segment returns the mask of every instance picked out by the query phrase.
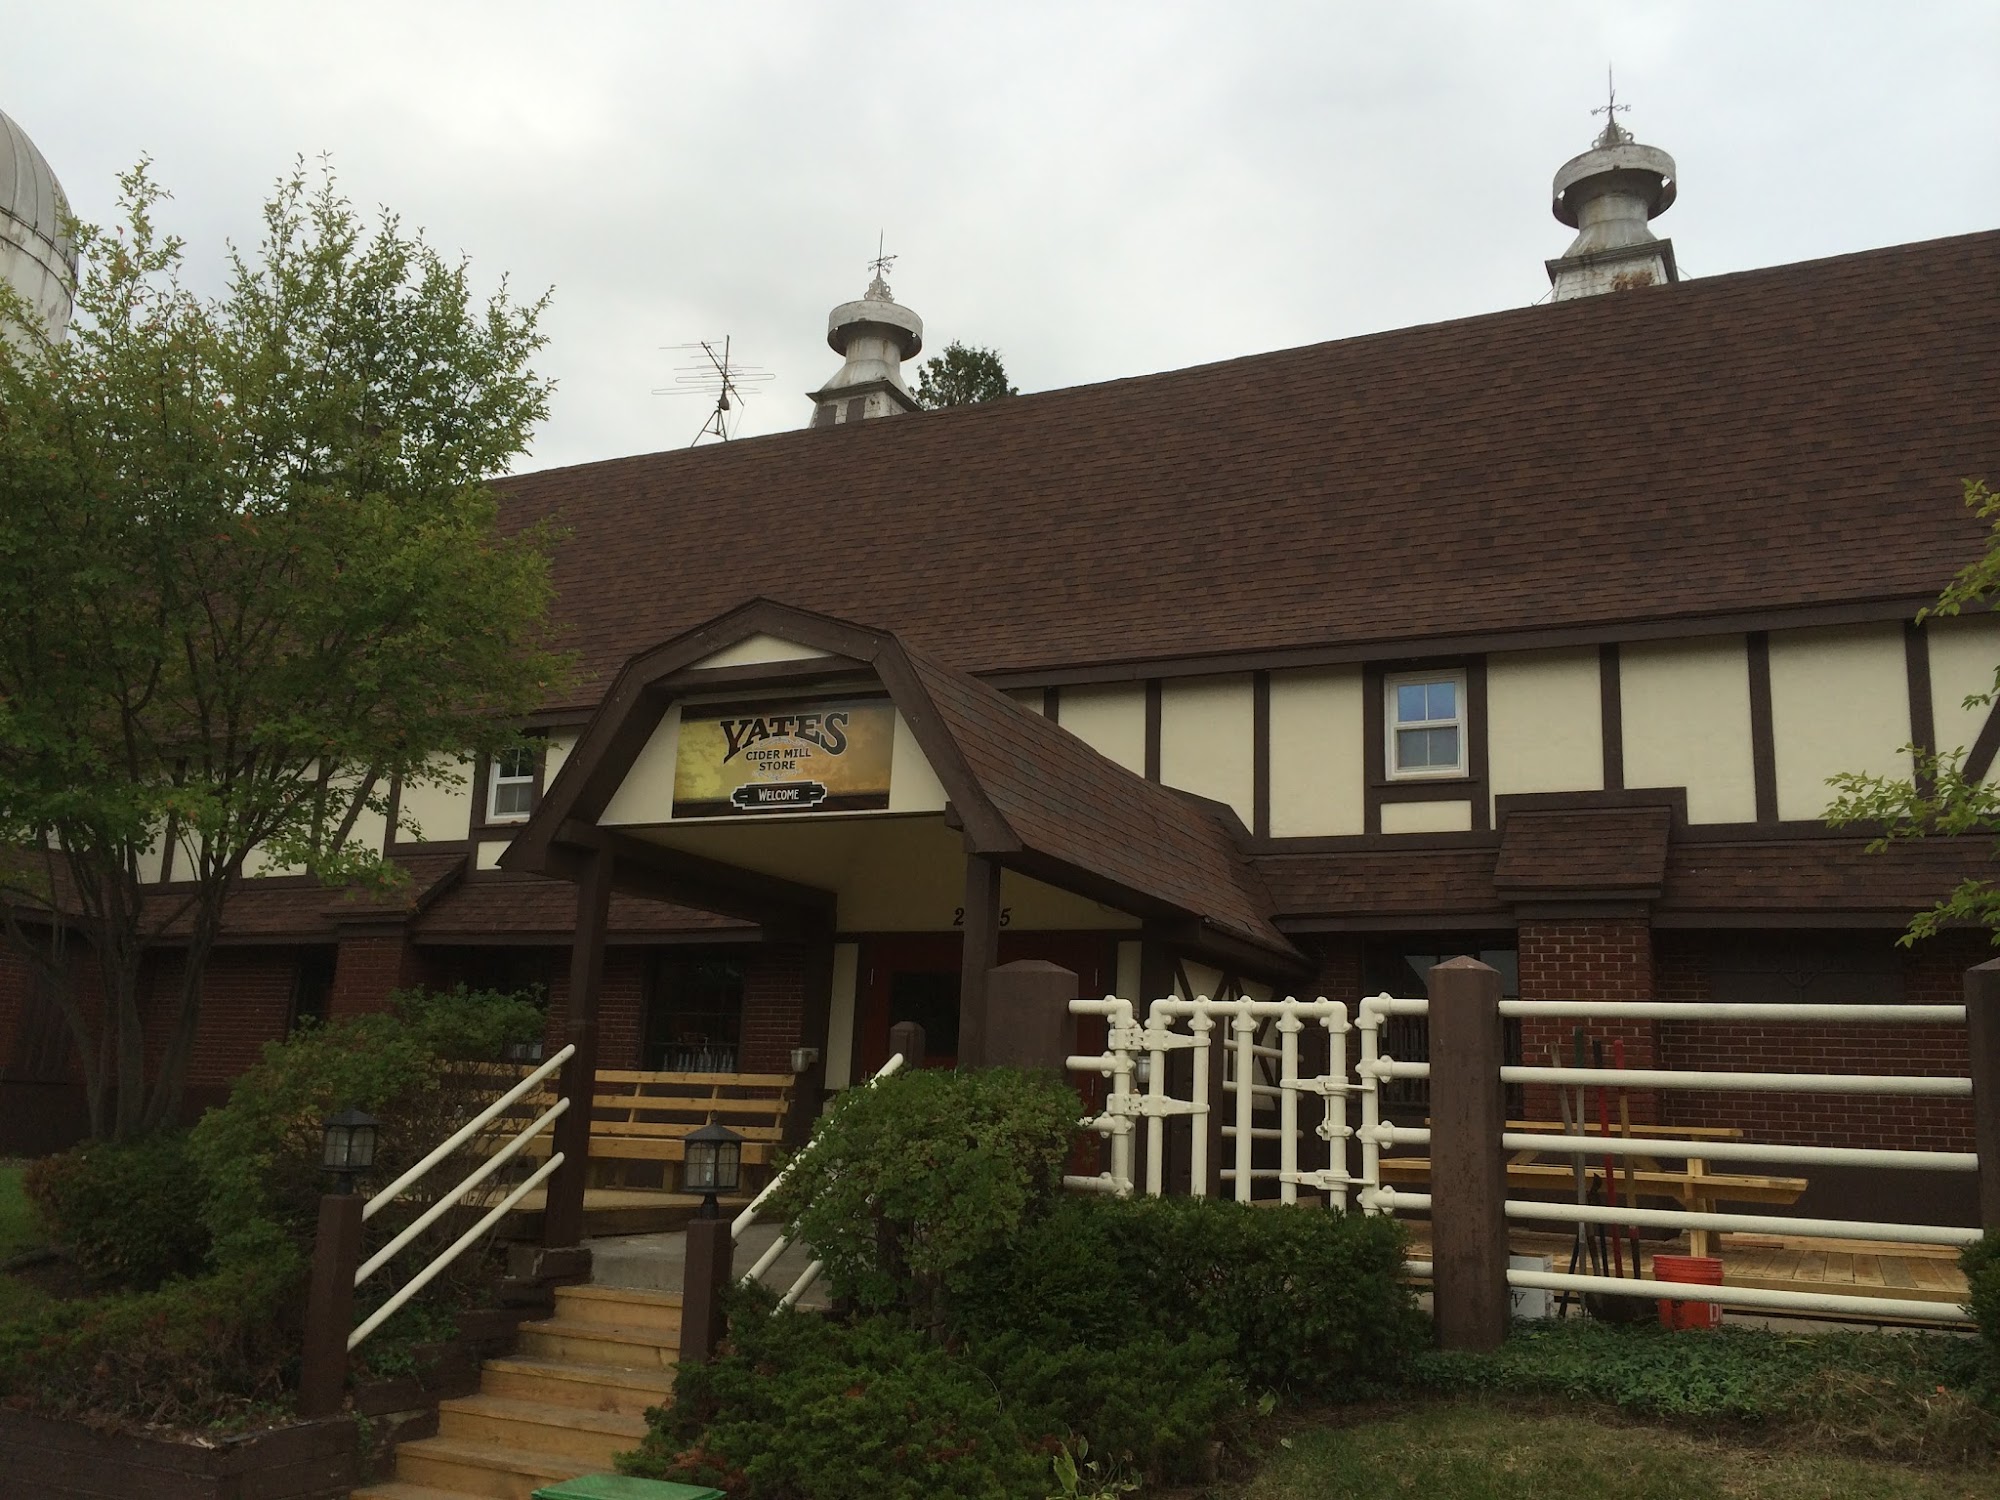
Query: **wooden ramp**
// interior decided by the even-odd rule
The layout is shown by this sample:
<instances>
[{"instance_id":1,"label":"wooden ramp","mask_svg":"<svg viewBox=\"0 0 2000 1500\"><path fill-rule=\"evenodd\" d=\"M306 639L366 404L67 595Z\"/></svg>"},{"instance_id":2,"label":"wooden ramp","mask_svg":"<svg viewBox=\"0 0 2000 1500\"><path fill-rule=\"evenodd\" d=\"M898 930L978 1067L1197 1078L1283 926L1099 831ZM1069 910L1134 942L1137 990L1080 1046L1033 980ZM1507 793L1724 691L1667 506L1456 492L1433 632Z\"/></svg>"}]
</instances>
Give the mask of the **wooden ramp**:
<instances>
[{"instance_id":1,"label":"wooden ramp","mask_svg":"<svg viewBox=\"0 0 2000 1500\"><path fill-rule=\"evenodd\" d=\"M1724 1233L1712 1250L1722 1261L1724 1286L1862 1296L1873 1295L1940 1304L1939 1321L1964 1325L1948 1308L1964 1303L1969 1290L1954 1249L1880 1241L1855 1241ZM1548 1256L1557 1272L1567 1270L1573 1237L1516 1230L1509 1235L1514 1254ZM1656 1254L1689 1254L1684 1237L1677 1240L1640 1240L1642 1268L1650 1279ZM1412 1221L1412 1258L1423 1259L1430 1255L1429 1223ZM1725 1316L1767 1316L1771 1314L1744 1311Z\"/></svg>"}]
</instances>

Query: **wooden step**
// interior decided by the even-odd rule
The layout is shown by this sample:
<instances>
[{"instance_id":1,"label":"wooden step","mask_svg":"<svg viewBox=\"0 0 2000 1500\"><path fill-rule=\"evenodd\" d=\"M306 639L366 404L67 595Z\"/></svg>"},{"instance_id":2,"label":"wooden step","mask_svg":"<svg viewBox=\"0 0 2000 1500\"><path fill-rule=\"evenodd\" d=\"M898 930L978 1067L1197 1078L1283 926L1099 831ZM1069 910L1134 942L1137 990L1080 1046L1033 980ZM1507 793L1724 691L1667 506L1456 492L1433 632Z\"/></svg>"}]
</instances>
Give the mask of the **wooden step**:
<instances>
[{"instance_id":1,"label":"wooden step","mask_svg":"<svg viewBox=\"0 0 2000 1500\"><path fill-rule=\"evenodd\" d=\"M642 1417L560 1406L545 1402L482 1394L469 1397L446 1399L439 1404L439 1438L579 1459L609 1470L614 1454L635 1448L646 1434L647 1425Z\"/></svg>"},{"instance_id":2,"label":"wooden step","mask_svg":"<svg viewBox=\"0 0 2000 1500\"><path fill-rule=\"evenodd\" d=\"M353 1491L350 1500L466 1500L464 1491L438 1489L428 1486L410 1484L400 1481L388 1481L367 1486Z\"/></svg>"},{"instance_id":3,"label":"wooden step","mask_svg":"<svg viewBox=\"0 0 2000 1500\"><path fill-rule=\"evenodd\" d=\"M631 1370L669 1370L677 1364L678 1336L649 1328L581 1322L559 1316L553 1319L521 1323L517 1347L522 1354L558 1361Z\"/></svg>"},{"instance_id":4,"label":"wooden step","mask_svg":"<svg viewBox=\"0 0 2000 1500\"><path fill-rule=\"evenodd\" d=\"M515 1355L488 1359L482 1368L481 1393L514 1400L538 1401L573 1409L641 1416L647 1408L671 1403L674 1374L668 1370L637 1370Z\"/></svg>"},{"instance_id":5,"label":"wooden step","mask_svg":"<svg viewBox=\"0 0 2000 1500\"><path fill-rule=\"evenodd\" d=\"M574 1285L556 1288L555 1317L585 1323L653 1329L672 1335L677 1343L682 1315L681 1295L656 1291L593 1285Z\"/></svg>"},{"instance_id":6,"label":"wooden step","mask_svg":"<svg viewBox=\"0 0 2000 1500\"><path fill-rule=\"evenodd\" d=\"M572 1458L441 1438L430 1438L399 1445L396 1451L397 1482L497 1500L532 1500L533 1491L562 1480L602 1471L606 1466Z\"/></svg>"}]
</instances>

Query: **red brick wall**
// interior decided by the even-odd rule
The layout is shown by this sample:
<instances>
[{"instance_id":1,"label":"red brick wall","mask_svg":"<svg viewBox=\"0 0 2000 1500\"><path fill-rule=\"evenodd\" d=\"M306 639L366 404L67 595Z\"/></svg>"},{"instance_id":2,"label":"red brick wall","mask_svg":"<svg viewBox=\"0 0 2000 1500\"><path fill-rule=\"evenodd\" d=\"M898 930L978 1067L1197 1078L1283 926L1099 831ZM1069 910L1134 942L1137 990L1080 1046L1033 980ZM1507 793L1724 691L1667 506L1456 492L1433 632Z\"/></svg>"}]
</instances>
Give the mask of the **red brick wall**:
<instances>
[{"instance_id":1,"label":"red brick wall","mask_svg":"<svg viewBox=\"0 0 2000 1500\"><path fill-rule=\"evenodd\" d=\"M259 1060L264 1045L285 1036L298 951L290 947L221 948L212 953L205 971L200 1015L186 1082L191 1087L224 1086ZM179 1002L181 965L177 954L172 961L158 966L147 1026L149 1053L155 1059L169 1031Z\"/></svg>"},{"instance_id":2,"label":"red brick wall","mask_svg":"<svg viewBox=\"0 0 2000 1500\"><path fill-rule=\"evenodd\" d=\"M635 1069L640 1066L644 1018L643 996L649 949L630 947L607 947L598 1008L599 1027L598 1066L605 1069ZM570 987L569 955L566 949L555 956L544 1046L551 1053L567 1043Z\"/></svg>"},{"instance_id":3,"label":"red brick wall","mask_svg":"<svg viewBox=\"0 0 2000 1500\"><path fill-rule=\"evenodd\" d=\"M1686 1069L1938 1075L1965 1075L1968 1063L1962 1026L1749 1025L1669 1022L1661 1025L1662 1065ZM1675 1123L1740 1126L1754 1139L1777 1142L1956 1150L1972 1150L1970 1105L1966 1100L1875 1096L1677 1091L1666 1101L1667 1119ZM1901 957L1902 993L1906 1003L1952 1004L1962 1000L1964 969L1991 953L1980 933L1953 933L1918 945ZM1706 933L1667 933L1659 939L1660 999L1709 1000L1714 942Z\"/></svg>"},{"instance_id":4,"label":"red brick wall","mask_svg":"<svg viewBox=\"0 0 2000 1500\"><path fill-rule=\"evenodd\" d=\"M1647 921L1637 918L1523 920L1518 929L1519 994L1522 999L1640 1001L1654 998L1654 936ZM1613 1064L1614 1041L1623 1040L1625 1067L1648 1067L1654 1065L1657 1028L1653 1022L1594 1019L1584 1024L1588 1036L1604 1040L1606 1067ZM1531 1065L1548 1065L1552 1046L1564 1066L1574 1062L1573 1038L1576 1022L1529 1019L1522 1024L1522 1061ZM1555 1089L1537 1085L1525 1091L1524 1108L1529 1119L1560 1121L1560 1107ZM1658 1106L1651 1091L1631 1090L1627 1095L1634 1122L1649 1122L1658 1117Z\"/></svg>"},{"instance_id":5,"label":"red brick wall","mask_svg":"<svg viewBox=\"0 0 2000 1500\"><path fill-rule=\"evenodd\" d=\"M422 966L402 934L372 936L346 936L340 941L328 1011L329 1019L386 1009L390 992L416 984Z\"/></svg>"},{"instance_id":6,"label":"red brick wall","mask_svg":"<svg viewBox=\"0 0 2000 1500\"><path fill-rule=\"evenodd\" d=\"M746 1072L790 1073L790 1050L805 1043L801 1033L807 955L801 947L759 948L749 955L746 967L741 1069Z\"/></svg>"}]
</instances>

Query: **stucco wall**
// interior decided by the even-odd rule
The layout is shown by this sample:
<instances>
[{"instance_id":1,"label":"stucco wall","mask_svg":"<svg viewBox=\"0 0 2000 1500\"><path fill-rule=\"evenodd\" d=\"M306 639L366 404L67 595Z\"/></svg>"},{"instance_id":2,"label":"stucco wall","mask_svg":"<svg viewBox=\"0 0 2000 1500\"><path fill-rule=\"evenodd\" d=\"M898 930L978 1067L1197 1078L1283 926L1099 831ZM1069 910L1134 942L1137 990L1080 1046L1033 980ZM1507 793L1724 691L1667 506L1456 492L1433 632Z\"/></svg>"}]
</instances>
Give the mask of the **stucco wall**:
<instances>
[{"instance_id":1,"label":"stucco wall","mask_svg":"<svg viewBox=\"0 0 2000 1500\"><path fill-rule=\"evenodd\" d=\"M1161 780L1165 783L1232 806L1247 826L1253 821L1255 788L1252 681L1248 676L1163 683L1161 702Z\"/></svg>"},{"instance_id":2,"label":"stucco wall","mask_svg":"<svg viewBox=\"0 0 2000 1500\"><path fill-rule=\"evenodd\" d=\"M1270 818L1274 837L1357 834L1365 832L1362 675L1358 668L1272 673L1270 691Z\"/></svg>"},{"instance_id":3,"label":"stucco wall","mask_svg":"<svg viewBox=\"0 0 2000 1500\"><path fill-rule=\"evenodd\" d=\"M1122 684L1109 687L1082 687L1063 689L1059 709L1059 724L1112 761L1142 775L1145 767L1145 692L1140 684Z\"/></svg>"},{"instance_id":4,"label":"stucco wall","mask_svg":"<svg viewBox=\"0 0 2000 1500\"><path fill-rule=\"evenodd\" d=\"M1860 772L1904 778L1911 773L1910 759L1898 750L1910 740L1909 700L1901 626L1892 624L1772 633L1769 642L1774 747L1779 817L1788 821L1820 818L1834 795L1826 781L1838 772Z\"/></svg>"},{"instance_id":5,"label":"stucco wall","mask_svg":"<svg viewBox=\"0 0 2000 1500\"><path fill-rule=\"evenodd\" d=\"M1492 795L1599 789L1603 784L1602 706L1598 657L1595 648L1499 654L1489 657L1487 670L1489 775Z\"/></svg>"},{"instance_id":6,"label":"stucco wall","mask_svg":"<svg viewBox=\"0 0 2000 1500\"><path fill-rule=\"evenodd\" d=\"M1750 730L1748 668L1742 636L1627 645L1621 648L1622 733L1625 781L1629 787L1687 787L1689 820L1695 823L1754 821L1755 789Z\"/></svg>"}]
</instances>

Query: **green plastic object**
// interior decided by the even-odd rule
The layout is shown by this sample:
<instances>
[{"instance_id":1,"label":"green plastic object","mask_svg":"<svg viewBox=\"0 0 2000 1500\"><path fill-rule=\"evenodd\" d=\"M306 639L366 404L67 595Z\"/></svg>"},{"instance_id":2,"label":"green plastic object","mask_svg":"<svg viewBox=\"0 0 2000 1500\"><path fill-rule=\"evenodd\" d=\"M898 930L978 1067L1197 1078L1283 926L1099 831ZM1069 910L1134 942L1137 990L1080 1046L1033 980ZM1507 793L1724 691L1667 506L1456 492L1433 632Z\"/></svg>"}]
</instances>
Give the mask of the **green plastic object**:
<instances>
[{"instance_id":1,"label":"green plastic object","mask_svg":"<svg viewBox=\"0 0 2000 1500\"><path fill-rule=\"evenodd\" d=\"M726 1500L725 1492L718 1489L609 1474L595 1474L558 1482L533 1492L533 1500Z\"/></svg>"}]
</instances>

